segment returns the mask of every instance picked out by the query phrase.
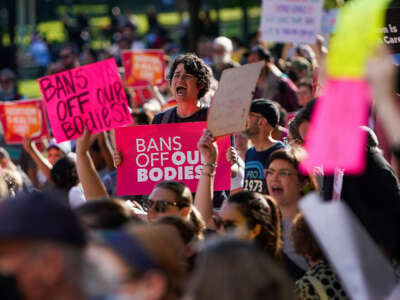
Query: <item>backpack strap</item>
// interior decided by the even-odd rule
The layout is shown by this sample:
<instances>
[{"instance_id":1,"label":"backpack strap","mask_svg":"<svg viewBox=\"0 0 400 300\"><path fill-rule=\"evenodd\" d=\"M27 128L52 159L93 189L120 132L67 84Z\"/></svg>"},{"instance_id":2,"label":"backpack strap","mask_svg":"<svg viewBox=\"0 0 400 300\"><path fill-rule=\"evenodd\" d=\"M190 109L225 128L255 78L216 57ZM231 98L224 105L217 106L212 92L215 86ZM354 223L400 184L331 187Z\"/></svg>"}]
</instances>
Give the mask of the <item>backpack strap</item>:
<instances>
[{"instance_id":1,"label":"backpack strap","mask_svg":"<svg viewBox=\"0 0 400 300\"><path fill-rule=\"evenodd\" d=\"M171 107L173 108L170 108L165 111L164 112L161 122L161 124L165 124L170 122L169 121L173 111L177 108L175 107Z\"/></svg>"}]
</instances>

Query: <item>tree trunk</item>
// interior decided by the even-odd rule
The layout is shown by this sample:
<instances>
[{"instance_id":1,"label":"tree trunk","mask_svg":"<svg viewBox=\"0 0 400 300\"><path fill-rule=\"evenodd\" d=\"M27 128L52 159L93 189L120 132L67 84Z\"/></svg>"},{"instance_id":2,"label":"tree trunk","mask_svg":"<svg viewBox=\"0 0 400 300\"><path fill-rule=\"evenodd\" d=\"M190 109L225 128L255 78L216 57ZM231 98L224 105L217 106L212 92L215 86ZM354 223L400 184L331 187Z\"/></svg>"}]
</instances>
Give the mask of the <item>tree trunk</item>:
<instances>
[{"instance_id":1,"label":"tree trunk","mask_svg":"<svg viewBox=\"0 0 400 300\"><path fill-rule=\"evenodd\" d=\"M199 21L199 13L201 5L202 0L188 0L187 3L188 3L188 7L190 19L189 28L189 51L193 52L196 50L197 46L198 35Z\"/></svg>"},{"instance_id":2,"label":"tree trunk","mask_svg":"<svg viewBox=\"0 0 400 300\"><path fill-rule=\"evenodd\" d=\"M249 22L248 11L248 7L245 0L242 3L241 9L242 7L242 40L245 41L246 41L249 35Z\"/></svg>"}]
</instances>

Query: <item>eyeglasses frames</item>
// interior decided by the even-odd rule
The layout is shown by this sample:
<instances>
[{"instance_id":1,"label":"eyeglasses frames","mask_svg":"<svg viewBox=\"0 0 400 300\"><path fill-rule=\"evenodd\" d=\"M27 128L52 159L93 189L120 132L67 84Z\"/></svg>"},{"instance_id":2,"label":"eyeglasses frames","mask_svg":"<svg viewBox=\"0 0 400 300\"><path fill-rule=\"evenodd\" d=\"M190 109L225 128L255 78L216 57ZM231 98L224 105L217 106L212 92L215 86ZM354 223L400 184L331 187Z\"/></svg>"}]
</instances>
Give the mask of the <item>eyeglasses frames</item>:
<instances>
[{"instance_id":1,"label":"eyeglasses frames","mask_svg":"<svg viewBox=\"0 0 400 300\"><path fill-rule=\"evenodd\" d=\"M163 213L166 212L167 208L170 206L174 206L180 208L180 205L176 202L170 202L166 200L160 200L156 201L152 200L149 199L145 204L145 208L148 210L154 209L155 211L159 213Z\"/></svg>"}]
</instances>

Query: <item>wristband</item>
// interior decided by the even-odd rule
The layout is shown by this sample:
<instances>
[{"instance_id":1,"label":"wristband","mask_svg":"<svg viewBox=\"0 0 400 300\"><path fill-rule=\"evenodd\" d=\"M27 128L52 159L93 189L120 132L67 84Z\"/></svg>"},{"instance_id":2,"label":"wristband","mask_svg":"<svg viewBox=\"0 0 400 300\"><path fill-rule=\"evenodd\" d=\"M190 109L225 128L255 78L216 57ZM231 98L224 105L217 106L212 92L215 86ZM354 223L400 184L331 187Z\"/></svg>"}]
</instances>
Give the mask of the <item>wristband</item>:
<instances>
[{"instance_id":1,"label":"wristband","mask_svg":"<svg viewBox=\"0 0 400 300\"><path fill-rule=\"evenodd\" d=\"M204 175L210 177L214 177L215 176L215 172L209 173L201 172L201 175Z\"/></svg>"},{"instance_id":2,"label":"wristband","mask_svg":"<svg viewBox=\"0 0 400 300\"><path fill-rule=\"evenodd\" d=\"M214 168L216 168L217 164L215 163L205 162L201 165L206 166L208 166Z\"/></svg>"}]
</instances>

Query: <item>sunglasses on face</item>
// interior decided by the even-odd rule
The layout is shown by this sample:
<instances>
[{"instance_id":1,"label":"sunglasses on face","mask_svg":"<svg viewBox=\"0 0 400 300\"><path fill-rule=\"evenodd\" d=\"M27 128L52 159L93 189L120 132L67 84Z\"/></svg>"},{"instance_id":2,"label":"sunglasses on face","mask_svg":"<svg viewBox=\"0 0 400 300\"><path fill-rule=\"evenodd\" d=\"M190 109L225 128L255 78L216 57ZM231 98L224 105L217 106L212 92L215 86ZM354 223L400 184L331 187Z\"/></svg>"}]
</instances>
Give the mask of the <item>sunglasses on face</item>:
<instances>
[{"instance_id":1,"label":"sunglasses on face","mask_svg":"<svg viewBox=\"0 0 400 300\"><path fill-rule=\"evenodd\" d=\"M156 201L152 200L148 200L145 205L148 211L149 210L155 209L154 210L159 213L165 213L169 206L174 206L179 208L179 206L177 202L170 202L166 200L162 200Z\"/></svg>"}]
</instances>

